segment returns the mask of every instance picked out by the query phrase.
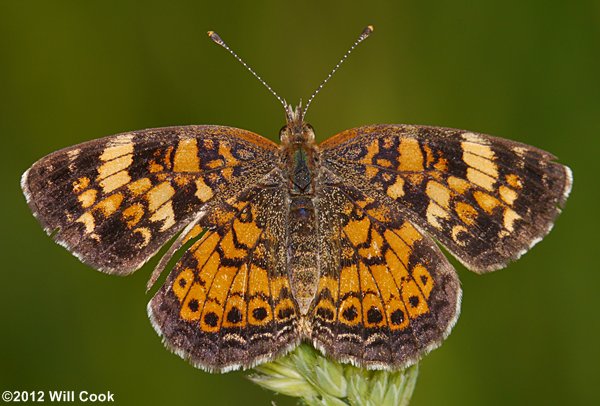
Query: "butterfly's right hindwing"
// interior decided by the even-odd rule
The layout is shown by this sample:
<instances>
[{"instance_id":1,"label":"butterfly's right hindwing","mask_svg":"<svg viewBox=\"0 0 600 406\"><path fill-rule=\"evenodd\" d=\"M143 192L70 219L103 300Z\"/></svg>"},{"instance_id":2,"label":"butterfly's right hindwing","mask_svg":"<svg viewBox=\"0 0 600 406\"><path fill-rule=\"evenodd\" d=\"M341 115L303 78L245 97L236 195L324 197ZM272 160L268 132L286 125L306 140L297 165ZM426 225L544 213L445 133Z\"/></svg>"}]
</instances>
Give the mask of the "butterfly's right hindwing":
<instances>
[{"instance_id":1,"label":"butterfly's right hindwing","mask_svg":"<svg viewBox=\"0 0 600 406\"><path fill-rule=\"evenodd\" d=\"M127 274L136 270L205 207L215 200L231 197L269 172L276 161L277 145L249 131L220 126L188 126L144 130L120 134L84 143L55 152L39 160L22 177L22 187L30 207L48 234L88 265L108 273Z\"/></svg>"},{"instance_id":2,"label":"butterfly's right hindwing","mask_svg":"<svg viewBox=\"0 0 600 406\"><path fill-rule=\"evenodd\" d=\"M461 293L457 274L432 239L418 230L397 210L367 196L356 188L337 184L322 186L318 200L317 211L322 214L319 220L320 254L321 270L317 292L310 311L311 339L316 346L335 359L351 362L362 367L381 369L401 369L413 364L425 354L440 345L449 333L458 317ZM337 208L332 214L329 208Z\"/></svg>"}]
</instances>

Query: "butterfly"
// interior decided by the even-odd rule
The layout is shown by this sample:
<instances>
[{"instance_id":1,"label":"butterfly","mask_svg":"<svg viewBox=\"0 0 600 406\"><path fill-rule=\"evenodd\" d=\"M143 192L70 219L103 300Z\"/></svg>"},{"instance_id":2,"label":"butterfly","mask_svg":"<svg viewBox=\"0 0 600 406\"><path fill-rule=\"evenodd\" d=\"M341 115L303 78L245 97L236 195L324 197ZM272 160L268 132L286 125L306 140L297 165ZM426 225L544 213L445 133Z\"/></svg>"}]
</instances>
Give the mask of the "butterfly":
<instances>
[{"instance_id":1,"label":"butterfly","mask_svg":"<svg viewBox=\"0 0 600 406\"><path fill-rule=\"evenodd\" d=\"M469 131L416 125L372 125L346 130L317 145L313 127L303 119L315 92L304 109L284 104L287 119L278 144L249 131L225 126L181 126L128 132L79 144L53 153L36 162L22 177L22 188L31 209L47 233L86 264L108 274L127 275L137 270L170 240L175 239L158 264L148 285L152 285L180 248L187 247L162 286L147 305L150 320L168 348L198 367L214 373L250 367L283 355L305 340L335 360L375 369L401 369L416 362L446 339L460 314L461 288L457 274L436 243L441 244L469 270L484 273L500 269L526 252L549 232L568 196L572 182L571 170L549 153L524 144ZM239 59L215 33L209 36ZM373 31L368 26L350 50Z\"/></svg>"}]
</instances>

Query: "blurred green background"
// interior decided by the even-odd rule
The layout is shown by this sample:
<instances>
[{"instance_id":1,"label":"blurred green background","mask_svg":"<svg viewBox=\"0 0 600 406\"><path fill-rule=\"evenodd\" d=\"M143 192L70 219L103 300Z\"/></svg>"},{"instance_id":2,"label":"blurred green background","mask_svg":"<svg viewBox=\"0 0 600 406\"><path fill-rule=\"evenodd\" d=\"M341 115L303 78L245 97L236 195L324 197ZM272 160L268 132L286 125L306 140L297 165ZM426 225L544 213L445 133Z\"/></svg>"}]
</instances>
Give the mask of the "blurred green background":
<instances>
[{"instance_id":1,"label":"blurred green background","mask_svg":"<svg viewBox=\"0 0 600 406\"><path fill-rule=\"evenodd\" d=\"M551 151L574 170L575 183L572 195L553 232L527 256L500 272L478 277L457 264L464 290L462 316L446 343L424 359L412 405L509 405L590 404L598 402L600 275L597 254L600 151L600 3L596 1L426 1L368 2L282 1L223 3L212 1L4 1L0 2L0 115L2 204L0 377L0 389L113 391L118 404L161 404L184 405L225 404L294 404L294 399L274 395L249 383L240 372L217 376L199 371L164 349L146 317L145 283L157 259L129 278L111 277L89 269L47 237L29 211L19 187L20 176L35 160L62 147L126 130L182 124L224 124L248 129L273 138L285 120L280 104L228 54L205 38L207 29L215 30L289 102L307 98L367 23L375 26L375 34L358 50L314 102L308 117L321 139L351 127L374 123L417 123L470 129L520 141Z\"/></svg>"}]
</instances>

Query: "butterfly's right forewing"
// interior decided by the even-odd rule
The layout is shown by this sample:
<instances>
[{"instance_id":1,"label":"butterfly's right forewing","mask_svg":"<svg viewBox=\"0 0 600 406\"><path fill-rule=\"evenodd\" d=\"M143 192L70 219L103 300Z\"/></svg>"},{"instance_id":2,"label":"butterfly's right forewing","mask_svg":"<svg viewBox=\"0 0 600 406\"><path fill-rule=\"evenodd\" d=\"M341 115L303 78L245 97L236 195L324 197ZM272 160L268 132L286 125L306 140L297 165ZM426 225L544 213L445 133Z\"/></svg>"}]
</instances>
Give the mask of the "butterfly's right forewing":
<instances>
[{"instance_id":1,"label":"butterfly's right forewing","mask_svg":"<svg viewBox=\"0 0 600 406\"><path fill-rule=\"evenodd\" d=\"M554 156L542 150L523 144L467 131L436 127L401 125L373 125L346 131L322 143L322 162L348 184L360 187L370 197L403 211L413 224L425 231L444 245L472 271L485 272L501 268L518 257L548 233L566 200L571 188L571 172L569 168L554 161Z\"/></svg>"}]
</instances>

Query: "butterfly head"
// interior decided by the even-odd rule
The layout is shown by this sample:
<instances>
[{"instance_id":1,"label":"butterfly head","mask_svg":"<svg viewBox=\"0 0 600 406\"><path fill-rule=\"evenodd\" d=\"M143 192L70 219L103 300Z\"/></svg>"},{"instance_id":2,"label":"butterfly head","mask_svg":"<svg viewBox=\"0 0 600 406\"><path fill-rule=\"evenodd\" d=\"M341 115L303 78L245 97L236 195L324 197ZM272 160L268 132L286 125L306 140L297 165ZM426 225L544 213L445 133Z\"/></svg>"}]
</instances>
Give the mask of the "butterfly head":
<instances>
[{"instance_id":1,"label":"butterfly head","mask_svg":"<svg viewBox=\"0 0 600 406\"><path fill-rule=\"evenodd\" d=\"M309 124L304 122L304 112L301 107L301 103L296 107L294 108L290 105L286 105L286 125L281 128L279 133L281 144L290 144L313 143L315 139L314 128Z\"/></svg>"}]
</instances>

